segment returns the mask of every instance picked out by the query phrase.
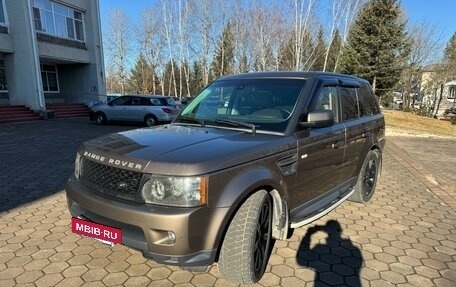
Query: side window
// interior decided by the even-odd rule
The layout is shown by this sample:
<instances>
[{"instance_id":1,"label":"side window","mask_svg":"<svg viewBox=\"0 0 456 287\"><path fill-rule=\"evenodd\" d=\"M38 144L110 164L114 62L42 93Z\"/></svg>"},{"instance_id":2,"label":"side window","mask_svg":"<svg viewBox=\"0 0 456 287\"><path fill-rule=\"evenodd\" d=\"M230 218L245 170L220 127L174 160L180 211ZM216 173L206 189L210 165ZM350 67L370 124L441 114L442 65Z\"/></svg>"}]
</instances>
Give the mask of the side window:
<instances>
[{"instance_id":1,"label":"side window","mask_svg":"<svg viewBox=\"0 0 456 287\"><path fill-rule=\"evenodd\" d=\"M137 97L133 97L132 99L131 97L131 105L137 106L141 105L141 98Z\"/></svg>"},{"instance_id":2,"label":"side window","mask_svg":"<svg viewBox=\"0 0 456 287\"><path fill-rule=\"evenodd\" d=\"M335 86L323 86L320 90L311 110L311 111L326 110L332 110L334 115L334 122L339 122L340 120L338 105L337 92L337 87Z\"/></svg>"},{"instance_id":3,"label":"side window","mask_svg":"<svg viewBox=\"0 0 456 287\"><path fill-rule=\"evenodd\" d=\"M342 121L345 121L358 118L359 117L358 108L358 104L356 92L356 88L354 87L350 87L345 86L341 87L341 95L342 117Z\"/></svg>"},{"instance_id":4,"label":"side window","mask_svg":"<svg viewBox=\"0 0 456 287\"><path fill-rule=\"evenodd\" d=\"M359 110L359 116L361 117L368 116L373 114L372 109L372 108L369 101L368 100L368 94L367 96L362 88L357 88L356 91L357 98L358 102Z\"/></svg>"},{"instance_id":5,"label":"side window","mask_svg":"<svg viewBox=\"0 0 456 287\"><path fill-rule=\"evenodd\" d=\"M358 89L359 94L358 95L360 102L360 106L363 105L364 109L364 113L361 113L361 116L366 115L372 115L380 113L378 102L372 90L368 84L363 84L360 89Z\"/></svg>"},{"instance_id":6,"label":"side window","mask_svg":"<svg viewBox=\"0 0 456 287\"><path fill-rule=\"evenodd\" d=\"M151 100L150 99L146 97L142 97L141 99L140 97L140 101L139 105L144 106L148 106L152 105L151 102Z\"/></svg>"},{"instance_id":7,"label":"side window","mask_svg":"<svg viewBox=\"0 0 456 287\"><path fill-rule=\"evenodd\" d=\"M450 86L449 89L448 95L448 99L456 99L456 86Z\"/></svg>"},{"instance_id":8,"label":"side window","mask_svg":"<svg viewBox=\"0 0 456 287\"><path fill-rule=\"evenodd\" d=\"M131 104L131 98L129 97L120 97L112 101L112 105L114 106L118 106L129 105Z\"/></svg>"},{"instance_id":9,"label":"side window","mask_svg":"<svg viewBox=\"0 0 456 287\"><path fill-rule=\"evenodd\" d=\"M151 99L152 105L155 106L162 106L162 101L161 103L160 99L156 98L155 99Z\"/></svg>"}]
</instances>

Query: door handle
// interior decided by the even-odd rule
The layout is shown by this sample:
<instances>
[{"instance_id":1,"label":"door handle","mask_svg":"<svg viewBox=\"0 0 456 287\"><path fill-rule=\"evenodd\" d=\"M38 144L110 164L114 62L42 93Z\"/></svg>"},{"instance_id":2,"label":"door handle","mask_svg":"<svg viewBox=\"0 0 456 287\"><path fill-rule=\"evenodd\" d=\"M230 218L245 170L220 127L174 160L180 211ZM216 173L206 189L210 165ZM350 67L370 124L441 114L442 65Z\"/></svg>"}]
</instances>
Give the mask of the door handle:
<instances>
[{"instance_id":1,"label":"door handle","mask_svg":"<svg viewBox=\"0 0 456 287\"><path fill-rule=\"evenodd\" d=\"M339 142L341 141L337 142L336 142L332 144L332 148L335 149L339 148L344 146L344 142Z\"/></svg>"}]
</instances>

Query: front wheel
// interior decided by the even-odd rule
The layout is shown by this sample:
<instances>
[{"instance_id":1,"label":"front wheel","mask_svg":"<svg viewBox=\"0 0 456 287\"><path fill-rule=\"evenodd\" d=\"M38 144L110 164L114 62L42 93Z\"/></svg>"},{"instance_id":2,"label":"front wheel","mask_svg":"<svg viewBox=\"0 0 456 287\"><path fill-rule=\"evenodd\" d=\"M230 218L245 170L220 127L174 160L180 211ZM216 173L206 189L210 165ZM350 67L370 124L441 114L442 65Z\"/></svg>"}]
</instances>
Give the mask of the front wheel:
<instances>
[{"instance_id":1,"label":"front wheel","mask_svg":"<svg viewBox=\"0 0 456 287\"><path fill-rule=\"evenodd\" d=\"M107 122L107 118L105 114L101 112L97 112L99 113L96 113L95 117L97 124L102 125L106 123Z\"/></svg>"},{"instance_id":2,"label":"front wheel","mask_svg":"<svg viewBox=\"0 0 456 287\"><path fill-rule=\"evenodd\" d=\"M356 202L364 203L370 200L374 193L381 166L381 156L379 150L370 150L366 156L364 161L359 175L358 180L354 188L354 191L349 200Z\"/></svg>"},{"instance_id":3,"label":"front wheel","mask_svg":"<svg viewBox=\"0 0 456 287\"><path fill-rule=\"evenodd\" d=\"M272 201L270 195L264 190L260 190L249 197L240 207L229 226L222 245L218 262L218 267L222 276L231 281L241 284L253 284L259 281L264 273L269 259L272 234L271 228L272 224Z\"/></svg>"}]
</instances>

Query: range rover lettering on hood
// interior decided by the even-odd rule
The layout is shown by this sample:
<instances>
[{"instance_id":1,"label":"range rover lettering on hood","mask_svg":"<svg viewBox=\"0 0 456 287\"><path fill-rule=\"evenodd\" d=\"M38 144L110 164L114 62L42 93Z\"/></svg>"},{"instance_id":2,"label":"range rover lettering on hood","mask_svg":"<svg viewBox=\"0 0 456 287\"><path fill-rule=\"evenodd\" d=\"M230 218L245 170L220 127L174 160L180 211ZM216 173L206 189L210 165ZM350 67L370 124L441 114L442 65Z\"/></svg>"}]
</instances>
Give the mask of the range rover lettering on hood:
<instances>
[{"instance_id":1,"label":"range rover lettering on hood","mask_svg":"<svg viewBox=\"0 0 456 287\"><path fill-rule=\"evenodd\" d=\"M93 153L86 151L82 154L86 157L93 160L104 163L107 163L111 165L122 167L126 167L137 170L142 170L142 165L134 162L123 160L111 158L107 158L104 156Z\"/></svg>"}]
</instances>

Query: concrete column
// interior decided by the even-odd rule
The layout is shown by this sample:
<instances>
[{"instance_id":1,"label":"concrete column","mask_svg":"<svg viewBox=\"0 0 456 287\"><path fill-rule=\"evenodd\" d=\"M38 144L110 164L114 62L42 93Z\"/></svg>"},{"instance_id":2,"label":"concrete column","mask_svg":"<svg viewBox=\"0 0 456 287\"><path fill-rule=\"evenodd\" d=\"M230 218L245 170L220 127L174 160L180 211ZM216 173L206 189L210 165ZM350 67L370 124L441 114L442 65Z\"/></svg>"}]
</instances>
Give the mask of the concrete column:
<instances>
[{"instance_id":1,"label":"concrete column","mask_svg":"<svg viewBox=\"0 0 456 287\"><path fill-rule=\"evenodd\" d=\"M39 58L38 55L36 35L32 19L32 6L30 0L23 1L5 1L6 9L9 15L9 31L12 38L12 46L14 53L5 56L5 67L7 72L7 76L10 105L18 104L27 106L36 111L44 111L45 107L44 96L42 91L42 87Z\"/></svg>"},{"instance_id":2,"label":"concrete column","mask_svg":"<svg viewBox=\"0 0 456 287\"><path fill-rule=\"evenodd\" d=\"M91 29L86 29L86 39L88 46L93 48L90 54L91 63L96 63L93 65L89 68L92 69L92 74L96 80L96 93L102 96L106 95L105 69L104 64L103 46L101 28L101 24L99 6L99 0L86 0L87 6L89 8L86 14L86 25L93 28ZM95 85L91 86L93 92Z\"/></svg>"}]
</instances>

